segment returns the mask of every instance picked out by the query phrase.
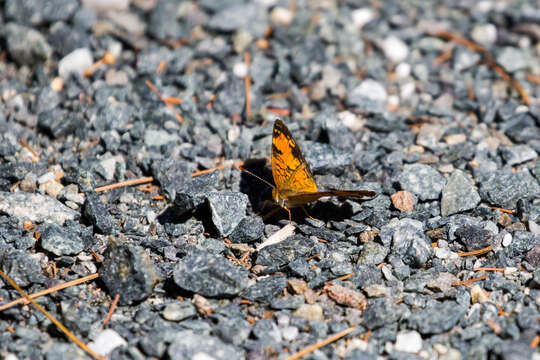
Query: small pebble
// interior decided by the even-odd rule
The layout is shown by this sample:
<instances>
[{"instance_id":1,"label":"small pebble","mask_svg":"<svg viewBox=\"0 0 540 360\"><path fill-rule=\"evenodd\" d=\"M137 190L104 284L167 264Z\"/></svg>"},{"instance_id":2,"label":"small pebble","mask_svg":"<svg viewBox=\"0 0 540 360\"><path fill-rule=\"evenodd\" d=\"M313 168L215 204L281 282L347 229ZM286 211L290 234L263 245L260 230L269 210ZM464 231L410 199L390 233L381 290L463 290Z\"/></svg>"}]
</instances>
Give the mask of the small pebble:
<instances>
[{"instance_id":1,"label":"small pebble","mask_svg":"<svg viewBox=\"0 0 540 360\"><path fill-rule=\"evenodd\" d=\"M409 50L407 44L397 37L392 36L383 40L382 45L382 49L386 57L395 63L399 63L405 60L409 54Z\"/></svg>"},{"instance_id":2,"label":"small pebble","mask_svg":"<svg viewBox=\"0 0 540 360\"><path fill-rule=\"evenodd\" d=\"M418 332L414 331L405 331L397 333L396 340L394 349L397 351L411 353L416 353L421 350L423 341L421 336Z\"/></svg>"},{"instance_id":3,"label":"small pebble","mask_svg":"<svg viewBox=\"0 0 540 360\"><path fill-rule=\"evenodd\" d=\"M483 24L479 25L475 25L471 32L471 38L476 42L485 45L489 46L495 43L497 39L497 29L495 25L491 24Z\"/></svg>"},{"instance_id":4,"label":"small pebble","mask_svg":"<svg viewBox=\"0 0 540 360\"><path fill-rule=\"evenodd\" d=\"M81 48L75 50L61 59L58 65L58 73L61 78L65 80L72 74L77 74L82 75L84 71L88 69L93 63L93 58L92 54L89 49L85 48Z\"/></svg>"},{"instance_id":5,"label":"small pebble","mask_svg":"<svg viewBox=\"0 0 540 360\"><path fill-rule=\"evenodd\" d=\"M395 193L391 196L391 197L393 205L395 208L401 211L409 211L409 212L414 210L414 198L412 194L410 192L406 191L399 191Z\"/></svg>"},{"instance_id":6,"label":"small pebble","mask_svg":"<svg viewBox=\"0 0 540 360\"><path fill-rule=\"evenodd\" d=\"M277 6L275 7L274 7L270 13L270 19L273 24L283 26L289 26L292 22L294 18L294 13L290 11L291 10L281 7Z\"/></svg>"},{"instance_id":7,"label":"small pebble","mask_svg":"<svg viewBox=\"0 0 540 360\"><path fill-rule=\"evenodd\" d=\"M112 352L116 348L120 346L127 346L128 344L126 340L120 336L117 332L112 329L104 329L95 337L93 341L88 344L89 348L96 352L98 354L102 356L106 356Z\"/></svg>"},{"instance_id":8,"label":"small pebble","mask_svg":"<svg viewBox=\"0 0 540 360\"><path fill-rule=\"evenodd\" d=\"M324 319L323 314L323 310L321 306L317 304L309 305L311 304L302 304L298 309L293 312L294 316L302 318L308 321L323 321Z\"/></svg>"},{"instance_id":9,"label":"small pebble","mask_svg":"<svg viewBox=\"0 0 540 360\"><path fill-rule=\"evenodd\" d=\"M370 8L360 8L353 10L351 13L352 19L354 24L357 29L361 29L368 23L376 18L376 13Z\"/></svg>"}]
</instances>

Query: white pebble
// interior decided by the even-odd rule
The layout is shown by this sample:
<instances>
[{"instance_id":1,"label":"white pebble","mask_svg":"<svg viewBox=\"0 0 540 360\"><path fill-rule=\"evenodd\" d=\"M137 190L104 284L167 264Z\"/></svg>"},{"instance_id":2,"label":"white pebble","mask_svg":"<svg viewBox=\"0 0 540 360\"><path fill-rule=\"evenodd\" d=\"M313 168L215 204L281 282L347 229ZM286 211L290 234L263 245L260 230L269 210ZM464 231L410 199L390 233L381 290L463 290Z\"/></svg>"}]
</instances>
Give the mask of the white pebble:
<instances>
[{"instance_id":1,"label":"white pebble","mask_svg":"<svg viewBox=\"0 0 540 360\"><path fill-rule=\"evenodd\" d=\"M393 36L391 36L382 41L382 48L384 53L386 57L395 63L403 62L407 57L409 53L409 49L406 43L400 39Z\"/></svg>"},{"instance_id":2,"label":"white pebble","mask_svg":"<svg viewBox=\"0 0 540 360\"><path fill-rule=\"evenodd\" d=\"M536 235L539 235L540 233L540 225L535 222L536 221L529 220L528 223L530 232L531 232Z\"/></svg>"},{"instance_id":3,"label":"white pebble","mask_svg":"<svg viewBox=\"0 0 540 360\"><path fill-rule=\"evenodd\" d=\"M117 332L111 329L106 329L99 333L93 342L89 343L89 347L94 351L100 355L105 356L107 355L118 346L127 346L127 341L120 336Z\"/></svg>"},{"instance_id":4,"label":"white pebble","mask_svg":"<svg viewBox=\"0 0 540 360\"><path fill-rule=\"evenodd\" d=\"M402 62L398 64L395 69L396 77L399 79L403 79L409 77L411 72L411 66L410 64L405 62Z\"/></svg>"},{"instance_id":5,"label":"white pebble","mask_svg":"<svg viewBox=\"0 0 540 360\"><path fill-rule=\"evenodd\" d=\"M510 245L512 241L512 235L509 233L508 233L504 235L502 243L503 246L506 247Z\"/></svg>"},{"instance_id":6,"label":"white pebble","mask_svg":"<svg viewBox=\"0 0 540 360\"><path fill-rule=\"evenodd\" d=\"M233 71L234 75L240 78L242 78L246 77L248 73L248 69L245 63L241 62L234 64Z\"/></svg>"},{"instance_id":7,"label":"white pebble","mask_svg":"<svg viewBox=\"0 0 540 360\"><path fill-rule=\"evenodd\" d=\"M270 16L271 23L278 25L285 26L289 26L292 22L294 18L294 13L288 9L281 7L276 7L271 11Z\"/></svg>"},{"instance_id":8,"label":"white pebble","mask_svg":"<svg viewBox=\"0 0 540 360\"><path fill-rule=\"evenodd\" d=\"M157 215L155 211L149 210L148 212L147 210L146 216L148 223L155 223L157 218Z\"/></svg>"},{"instance_id":9,"label":"white pebble","mask_svg":"<svg viewBox=\"0 0 540 360\"><path fill-rule=\"evenodd\" d=\"M364 97L377 102L385 102L387 98L387 94L386 90L383 85L376 81L371 79L367 79L362 81L359 85L352 90L352 95Z\"/></svg>"},{"instance_id":10,"label":"white pebble","mask_svg":"<svg viewBox=\"0 0 540 360\"><path fill-rule=\"evenodd\" d=\"M127 10L130 4L130 0L81 0L84 7L90 8L98 12L103 12L111 10Z\"/></svg>"},{"instance_id":11,"label":"white pebble","mask_svg":"<svg viewBox=\"0 0 540 360\"><path fill-rule=\"evenodd\" d=\"M288 341L292 341L295 340L298 335L299 332L297 327L291 326L289 326L282 329L281 330L281 335L283 339L284 340Z\"/></svg>"},{"instance_id":12,"label":"white pebble","mask_svg":"<svg viewBox=\"0 0 540 360\"><path fill-rule=\"evenodd\" d=\"M415 331L408 331L406 332L401 332L397 334L395 346L395 350L397 351L411 353L416 353L421 350L422 346L422 339L419 333Z\"/></svg>"},{"instance_id":13,"label":"white pebble","mask_svg":"<svg viewBox=\"0 0 540 360\"><path fill-rule=\"evenodd\" d=\"M398 107L400 102L399 96L395 95L391 95L389 96L388 97L388 105L392 106L393 107Z\"/></svg>"},{"instance_id":14,"label":"white pebble","mask_svg":"<svg viewBox=\"0 0 540 360\"><path fill-rule=\"evenodd\" d=\"M497 38L497 28L492 24L484 24L480 25L477 25L473 27L471 34L471 38L475 41L481 44L488 45L494 44Z\"/></svg>"},{"instance_id":15,"label":"white pebble","mask_svg":"<svg viewBox=\"0 0 540 360\"><path fill-rule=\"evenodd\" d=\"M190 358L193 360L215 360L215 358L208 354L204 352L197 352Z\"/></svg>"},{"instance_id":16,"label":"white pebble","mask_svg":"<svg viewBox=\"0 0 540 360\"><path fill-rule=\"evenodd\" d=\"M338 119L349 129L354 132L361 130L364 126L365 120L361 118L355 114L349 111L344 111L339 113L338 114Z\"/></svg>"},{"instance_id":17,"label":"white pebble","mask_svg":"<svg viewBox=\"0 0 540 360\"><path fill-rule=\"evenodd\" d=\"M361 29L365 25L374 19L376 15L374 11L370 8L361 8L353 11L352 12L352 18L354 26L358 29Z\"/></svg>"},{"instance_id":18,"label":"white pebble","mask_svg":"<svg viewBox=\"0 0 540 360\"><path fill-rule=\"evenodd\" d=\"M38 178L38 180L37 180L39 184L43 184L49 182L49 181L53 181L55 180L55 176L54 172L47 172Z\"/></svg>"},{"instance_id":19,"label":"white pebble","mask_svg":"<svg viewBox=\"0 0 540 360\"><path fill-rule=\"evenodd\" d=\"M73 51L61 59L58 66L58 71L60 78L67 79L71 73L81 74L93 64L93 58L92 54L88 48L80 48Z\"/></svg>"},{"instance_id":20,"label":"white pebble","mask_svg":"<svg viewBox=\"0 0 540 360\"><path fill-rule=\"evenodd\" d=\"M415 90L415 83L412 81L411 81L401 85L400 90L400 96L402 100L408 99L409 98L414 94Z\"/></svg>"}]
</instances>

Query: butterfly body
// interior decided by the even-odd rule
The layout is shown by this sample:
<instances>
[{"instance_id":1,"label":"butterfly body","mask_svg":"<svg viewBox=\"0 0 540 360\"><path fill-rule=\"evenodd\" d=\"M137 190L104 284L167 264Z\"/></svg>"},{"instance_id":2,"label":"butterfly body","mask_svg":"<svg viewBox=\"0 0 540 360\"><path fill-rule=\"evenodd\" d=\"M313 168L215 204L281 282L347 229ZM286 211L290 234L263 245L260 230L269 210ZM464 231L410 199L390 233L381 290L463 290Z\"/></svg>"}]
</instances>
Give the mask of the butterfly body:
<instances>
[{"instance_id":1,"label":"butterfly body","mask_svg":"<svg viewBox=\"0 0 540 360\"><path fill-rule=\"evenodd\" d=\"M374 196L376 192L369 190L339 190L319 191L312 173L298 145L285 125L281 120L276 119L274 124L272 140L272 172L275 184L272 194L273 200L280 206L289 211L290 218L290 208L299 207L327 196L339 196L360 198Z\"/></svg>"}]
</instances>

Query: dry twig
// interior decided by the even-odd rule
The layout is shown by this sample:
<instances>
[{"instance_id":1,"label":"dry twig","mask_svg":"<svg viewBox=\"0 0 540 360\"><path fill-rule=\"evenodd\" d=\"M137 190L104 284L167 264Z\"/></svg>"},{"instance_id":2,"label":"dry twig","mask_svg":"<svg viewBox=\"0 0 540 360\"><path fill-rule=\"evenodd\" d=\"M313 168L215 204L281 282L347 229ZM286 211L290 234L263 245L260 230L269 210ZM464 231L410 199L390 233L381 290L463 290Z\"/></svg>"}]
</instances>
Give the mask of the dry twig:
<instances>
[{"instance_id":1,"label":"dry twig","mask_svg":"<svg viewBox=\"0 0 540 360\"><path fill-rule=\"evenodd\" d=\"M101 192L111 190L117 188L141 184L151 182L154 180L153 177L146 177L144 178L134 179L128 180L121 182L104 186L100 187L94 189L95 192Z\"/></svg>"}]
</instances>

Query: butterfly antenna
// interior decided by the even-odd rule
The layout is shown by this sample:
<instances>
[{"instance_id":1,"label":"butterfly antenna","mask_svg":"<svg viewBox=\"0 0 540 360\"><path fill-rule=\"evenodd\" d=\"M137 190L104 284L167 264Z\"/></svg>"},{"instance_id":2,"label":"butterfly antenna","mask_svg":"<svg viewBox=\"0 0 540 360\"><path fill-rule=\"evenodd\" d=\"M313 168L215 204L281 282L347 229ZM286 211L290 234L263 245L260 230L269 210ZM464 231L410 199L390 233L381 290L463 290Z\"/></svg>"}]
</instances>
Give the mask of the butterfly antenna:
<instances>
[{"instance_id":1,"label":"butterfly antenna","mask_svg":"<svg viewBox=\"0 0 540 360\"><path fill-rule=\"evenodd\" d=\"M275 186L259 176L245 169L240 166L237 166L237 168L241 171L251 175L252 176L260 180L268 185L273 188L275 188Z\"/></svg>"}]
</instances>

